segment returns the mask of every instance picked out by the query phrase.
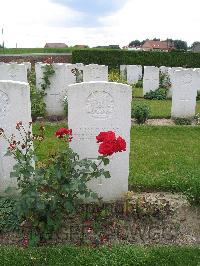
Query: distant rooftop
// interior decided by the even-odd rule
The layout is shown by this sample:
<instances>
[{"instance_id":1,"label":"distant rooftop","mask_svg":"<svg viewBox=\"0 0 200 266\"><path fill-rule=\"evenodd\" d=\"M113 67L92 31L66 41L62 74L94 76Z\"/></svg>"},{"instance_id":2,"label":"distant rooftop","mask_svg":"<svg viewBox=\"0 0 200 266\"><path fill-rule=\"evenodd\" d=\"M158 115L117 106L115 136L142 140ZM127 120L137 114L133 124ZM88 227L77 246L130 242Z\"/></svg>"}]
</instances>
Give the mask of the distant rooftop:
<instances>
[{"instance_id":1,"label":"distant rooftop","mask_svg":"<svg viewBox=\"0 0 200 266\"><path fill-rule=\"evenodd\" d=\"M64 43L46 43L44 47L47 48L67 48L68 46Z\"/></svg>"}]
</instances>

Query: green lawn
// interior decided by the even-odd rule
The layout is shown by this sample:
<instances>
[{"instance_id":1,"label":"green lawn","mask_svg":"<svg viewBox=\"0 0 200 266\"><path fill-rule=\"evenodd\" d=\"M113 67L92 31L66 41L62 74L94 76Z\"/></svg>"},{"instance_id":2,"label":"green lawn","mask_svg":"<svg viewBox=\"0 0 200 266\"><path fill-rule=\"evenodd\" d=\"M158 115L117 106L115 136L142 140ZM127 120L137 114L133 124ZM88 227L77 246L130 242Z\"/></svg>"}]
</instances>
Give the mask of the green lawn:
<instances>
[{"instance_id":1,"label":"green lawn","mask_svg":"<svg viewBox=\"0 0 200 266\"><path fill-rule=\"evenodd\" d=\"M143 98L143 88L133 87L132 93L134 98Z\"/></svg>"},{"instance_id":2,"label":"green lawn","mask_svg":"<svg viewBox=\"0 0 200 266\"><path fill-rule=\"evenodd\" d=\"M131 189L152 189L175 190L179 191L200 182L200 154L199 150L200 146L200 127L186 126L133 126L131 132L131 142L130 165L129 185ZM57 128L67 126L64 124L46 124L46 138L38 150L38 155L39 159L46 159L49 151L51 152L58 149L60 145L60 141L54 137L54 133ZM33 129L37 133L38 124L34 124Z\"/></svg>"},{"instance_id":3,"label":"green lawn","mask_svg":"<svg viewBox=\"0 0 200 266\"><path fill-rule=\"evenodd\" d=\"M0 54L20 54L37 53L71 53L75 48L70 47L68 48L4 48L6 49L0 48Z\"/></svg>"},{"instance_id":4,"label":"green lawn","mask_svg":"<svg viewBox=\"0 0 200 266\"><path fill-rule=\"evenodd\" d=\"M140 103L144 103L150 107L150 118L170 118L171 116L171 100L161 101L163 100L149 100L141 98L134 98L132 102L132 107L135 107L133 106Z\"/></svg>"},{"instance_id":5,"label":"green lawn","mask_svg":"<svg viewBox=\"0 0 200 266\"><path fill-rule=\"evenodd\" d=\"M129 185L134 188L134 187L151 189L155 189L157 188L167 190L175 189L180 190L194 185L195 184L200 184L200 154L199 150L200 146L200 127L184 126L133 126L131 133L131 143L130 166Z\"/></svg>"},{"instance_id":6,"label":"green lawn","mask_svg":"<svg viewBox=\"0 0 200 266\"><path fill-rule=\"evenodd\" d=\"M150 100L142 98L143 96L142 88L133 88L133 94L132 107L137 104L142 102L143 103L144 103L150 107L150 118L170 118L171 116L171 99L167 100ZM196 113L200 113L200 101L197 101L196 109Z\"/></svg>"},{"instance_id":7,"label":"green lawn","mask_svg":"<svg viewBox=\"0 0 200 266\"><path fill-rule=\"evenodd\" d=\"M198 266L200 259L200 249L197 247L187 247L165 246L149 247L129 245L119 245L111 248L105 247L93 249L95 248L66 246L50 247L35 248L23 249L10 247L6 248L0 247L0 265L5 266L30 266L28 265L41 266L45 265L52 266L91 266L126 266L130 265L141 266Z\"/></svg>"}]
</instances>

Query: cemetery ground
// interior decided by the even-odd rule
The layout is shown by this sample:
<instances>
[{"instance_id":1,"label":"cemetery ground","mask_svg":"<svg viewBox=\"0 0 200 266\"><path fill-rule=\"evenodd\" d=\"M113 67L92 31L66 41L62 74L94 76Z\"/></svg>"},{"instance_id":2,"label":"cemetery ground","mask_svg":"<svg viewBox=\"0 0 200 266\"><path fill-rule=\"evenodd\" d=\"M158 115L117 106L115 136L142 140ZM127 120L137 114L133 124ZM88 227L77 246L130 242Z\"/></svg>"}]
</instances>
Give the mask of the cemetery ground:
<instances>
[{"instance_id":1,"label":"cemetery ground","mask_svg":"<svg viewBox=\"0 0 200 266\"><path fill-rule=\"evenodd\" d=\"M200 127L190 126L151 126L141 125L143 126L133 125L131 132L131 145L130 162L129 185L130 189L152 191L157 190L174 191L178 191L180 192L190 186L195 188L199 181L200 163L199 149L200 137ZM66 126L66 122L64 123L46 123L46 136L38 151L38 158L41 160L45 160L48 156L50 152L54 153L61 145L58 139L54 138L54 132L60 127ZM37 133L40 125L41 124L35 122L33 129ZM64 144L62 142L62 148L64 148ZM46 147L50 148L47 151Z\"/></svg>"},{"instance_id":2,"label":"cemetery ground","mask_svg":"<svg viewBox=\"0 0 200 266\"><path fill-rule=\"evenodd\" d=\"M200 184L199 180L200 164L199 148L200 138L200 126L186 126L175 125L165 126L149 125L150 120L144 125L137 125L133 123L131 131L131 144L129 174L129 192L125 194L123 200L106 203L94 203L77 205L75 215L65 215L62 225L53 235L52 239L39 243L42 247L32 249L34 238L29 242L29 249L10 247L3 247L7 244L26 247L26 228L22 226L24 230L22 236L14 230L0 234L0 242L2 246L0 250L0 265L2 260L4 265L30 265L30 261L34 265L92 265L128 265L132 264L137 265L199 265L200 257L199 245L200 241L199 228L200 228L199 209ZM68 121L54 122L55 123L45 121L45 137L37 151L38 160L37 165L40 167L53 157L59 149L63 150L67 144L59 141L55 136L55 132L58 128L66 127ZM150 118L170 118L171 100L148 100L141 98L141 89L135 88L132 109L136 103L142 102L149 106L151 110ZM12 201L1 204L0 200L0 215L6 216L12 206ZM37 134L41 125L36 121L33 125L33 132ZM13 221L13 217L8 217L12 220L5 220L3 226L8 222L8 227ZM196 113L200 111L200 101L197 101ZM2 226L0 218L0 231ZM39 144L35 141L35 147ZM70 246L74 244L79 247Z\"/></svg>"},{"instance_id":3,"label":"cemetery ground","mask_svg":"<svg viewBox=\"0 0 200 266\"><path fill-rule=\"evenodd\" d=\"M132 265L145 266L162 266L166 265L183 266L197 266L199 262L200 252L198 247L174 247L170 246L162 247L141 247L126 245L109 248L105 247L97 249L93 249L85 247L79 248L71 246L47 247L43 247L39 249L32 248L25 250L14 248L13 247L0 249L0 265L7 266L16 265L16 266L20 265L27 266L31 265L38 266L48 265L57 266L59 265L76 266L80 265L89 266L97 265L95 266L118 266Z\"/></svg>"},{"instance_id":4,"label":"cemetery ground","mask_svg":"<svg viewBox=\"0 0 200 266\"><path fill-rule=\"evenodd\" d=\"M170 119L171 117L171 99L163 100L154 100L144 99L143 97L142 90L144 89L140 88L134 88L133 91L133 97L132 105L133 107L138 104L143 103L150 107L150 117L148 118L154 119L152 118L159 119L165 119L163 118ZM200 100L197 100L196 109L196 113L200 113Z\"/></svg>"},{"instance_id":5,"label":"cemetery ground","mask_svg":"<svg viewBox=\"0 0 200 266\"><path fill-rule=\"evenodd\" d=\"M168 192L180 192L188 189L196 190L196 196L199 197L199 183L200 161L198 144L200 140L200 128L193 126L161 126L133 125L131 131L131 142L129 188L133 191L136 198L143 201L138 201L137 213L126 218L119 213L124 211L124 206L118 201L114 208L115 216L107 204L100 206L97 213L95 205L86 212L81 209L75 218L67 218L65 228L55 236L48 246L27 249L2 246L0 250L0 265L8 266L13 265L127 265L175 265L180 266L192 265L197 266L200 259L200 250L198 245L194 244L192 236L197 238L199 234L199 206L190 207L180 194L168 194ZM61 143L54 135L55 130L66 125L66 121L54 123L46 122L45 138L37 152L39 160L47 160L49 152L53 154L59 149L64 148L65 143ZM108 241L107 235L111 235L110 226L114 226L117 231L118 236L113 243ZM12 236L12 242L7 234L7 239L0 238L2 243L16 244L19 240L16 235ZM33 133L38 133L40 123L33 123ZM178 232L181 223L185 227L180 240ZM132 237L130 226L133 220L135 226L140 226L134 228ZM162 235L160 225L167 226ZM155 199L151 195L156 195L156 206ZM81 220L84 228L80 227ZM46 146L50 147L47 152ZM173 216L173 223L170 221Z\"/></svg>"}]
</instances>

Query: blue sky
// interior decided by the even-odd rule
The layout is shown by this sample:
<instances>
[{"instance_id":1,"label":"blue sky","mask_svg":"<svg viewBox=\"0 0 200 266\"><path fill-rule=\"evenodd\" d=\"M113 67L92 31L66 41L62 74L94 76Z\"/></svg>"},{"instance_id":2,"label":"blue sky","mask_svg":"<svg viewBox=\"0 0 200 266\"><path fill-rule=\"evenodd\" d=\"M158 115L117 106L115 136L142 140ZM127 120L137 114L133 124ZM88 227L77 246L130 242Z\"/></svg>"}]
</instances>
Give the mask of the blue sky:
<instances>
[{"instance_id":1,"label":"blue sky","mask_svg":"<svg viewBox=\"0 0 200 266\"><path fill-rule=\"evenodd\" d=\"M157 37L164 39L168 38L185 40L190 44L195 41L200 41L199 31L200 19L199 13L200 5L200 0L190 0L187 4L179 0L155 0L151 1L147 0L54 0L0 0L0 29L4 27L4 35L0 35L0 44L4 40L6 47L23 47L43 47L46 42L63 42L70 46L78 44L85 44L91 47L99 45L119 44L121 46L127 45L131 41L135 39L143 40L147 38L151 39Z\"/></svg>"},{"instance_id":2,"label":"blue sky","mask_svg":"<svg viewBox=\"0 0 200 266\"><path fill-rule=\"evenodd\" d=\"M100 18L110 15L119 10L126 4L127 0L51 0L51 2L58 4L60 4L66 7L68 7L75 11L80 12L80 16L76 16L69 22L64 25L67 26L70 24L70 26L77 26L81 25L83 27L100 27L101 25Z\"/></svg>"},{"instance_id":3,"label":"blue sky","mask_svg":"<svg viewBox=\"0 0 200 266\"><path fill-rule=\"evenodd\" d=\"M51 0L52 2L66 6L78 11L85 13L88 15L93 16L101 16L109 14L114 12L122 7L126 2L126 0Z\"/></svg>"}]
</instances>

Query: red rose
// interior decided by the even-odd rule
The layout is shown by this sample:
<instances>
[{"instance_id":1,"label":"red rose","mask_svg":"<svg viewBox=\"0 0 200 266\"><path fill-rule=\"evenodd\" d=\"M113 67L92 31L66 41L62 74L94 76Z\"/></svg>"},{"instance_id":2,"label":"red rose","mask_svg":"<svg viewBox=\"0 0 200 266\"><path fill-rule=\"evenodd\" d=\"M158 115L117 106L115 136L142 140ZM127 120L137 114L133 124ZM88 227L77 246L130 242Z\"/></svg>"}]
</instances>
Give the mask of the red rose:
<instances>
[{"instance_id":1,"label":"red rose","mask_svg":"<svg viewBox=\"0 0 200 266\"><path fill-rule=\"evenodd\" d=\"M101 154L106 156L107 155L112 155L115 151L115 140L113 141L106 141L100 144L98 152Z\"/></svg>"},{"instance_id":2,"label":"red rose","mask_svg":"<svg viewBox=\"0 0 200 266\"><path fill-rule=\"evenodd\" d=\"M59 138L62 138L69 135L72 135L72 129L62 128L58 129L55 133L55 136ZM71 138L70 139L71 141Z\"/></svg>"},{"instance_id":3,"label":"red rose","mask_svg":"<svg viewBox=\"0 0 200 266\"><path fill-rule=\"evenodd\" d=\"M106 131L108 132L100 132L100 133L97 137L96 135L97 143L106 141L110 141L115 140L116 136L115 138L115 133L111 131Z\"/></svg>"},{"instance_id":4,"label":"red rose","mask_svg":"<svg viewBox=\"0 0 200 266\"><path fill-rule=\"evenodd\" d=\"M100 133L97 137L96 135L97 143L101 142L98 152L103 155L105 156L109 156L113 154L114 153L125 151L126 151L126 144L125 140L121 137L116 138L115 133L111 131L107 131L109 132L100 132Z\"/></svg>"},{"instance_id":5,"label":"red rose","mask_svg":"<svg viewBox=\"0 0 200 266\"><path fill-rule=\"evenodd\" d=\"M119 136L117 139L117 151L119 152L126 151L126 144L125 140L121 137Z\"/></svg>"}]
</instances>

